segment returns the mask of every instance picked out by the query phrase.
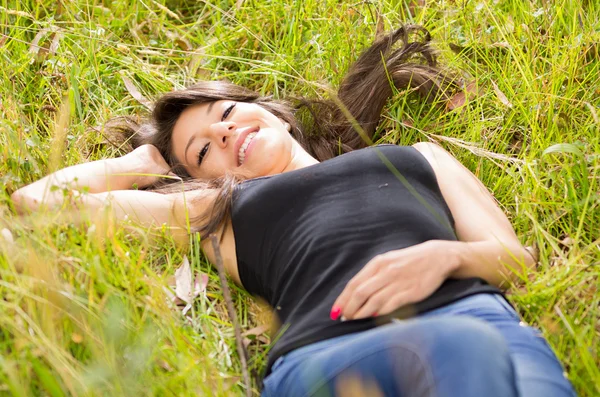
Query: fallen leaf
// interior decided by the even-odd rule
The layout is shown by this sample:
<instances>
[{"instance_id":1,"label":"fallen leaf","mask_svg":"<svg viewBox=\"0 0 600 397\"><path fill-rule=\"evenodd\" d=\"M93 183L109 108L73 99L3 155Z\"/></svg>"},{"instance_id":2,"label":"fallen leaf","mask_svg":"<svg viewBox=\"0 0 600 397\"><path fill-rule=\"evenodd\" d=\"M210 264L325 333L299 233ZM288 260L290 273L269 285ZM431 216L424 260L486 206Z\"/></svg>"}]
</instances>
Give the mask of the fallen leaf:
<instances>
[{"instance_id":1,"label":"fallen leaf","mask_svg":"<svg viewBox=\"0 0 600 397\"><path fill-rule=\"evenodd\" d=\"M40 44L41 39L51 30L49 28L45 28L38 31L38 32L34 37L34 38L30 44L29 51L33 55L37 56L39 52L42 48Z\"/></svg>"},{"instance_id":2,"label":"fallen leaf","mask_svg":"<svg viewBox=\"0 0 600 397\"><path fill-rule=\"evenodd\" d=\"M123 81L127 90L134 99L135 99L149 110L152 110L152 102L147 99L138 89L134 84L131 79L130 79L124 74L124 70L120 72Z\"/></svg>"},{"instance_id":3,"label":"fallen leaf","mask_svg":"<svg viewBox=\"0 0 600 397\"><path fill-rule=\"evenodd\" d=\"M54 32L52 35L52 40L50 44L48 52L50 55L54 55L58 49L59 43L61 36L60 32Z\"/></svg>"},{"instance_id":4,"label":"fallen leaf","mask_svg":"<svg viewBox=\"0 0 600 397\"><path fill-rule=\"evenodd\" d=\"M243 337L242 341L244 348L246 348L247 349L249 345L250 345L252 341L248 338L247 337Z\"/></svg>"},{"instance_id":5,"label":"fallen leaf","mask_svg":"<svg viewBox=\"0 0 600 397\"><path fill-rule=\"evenodd\" d=\"M573 237L572 239L569 235L565 235L559 242L559 246L560 246L566 251L570 249L573 246L574 242Z\"/></svg>"},{"instance_id":6,"label":"fallen leaf","mask_svg":"<svg viewBox=\"0 0 600 397\"><path fill-rule=\"evenodd\" d=\"M0 38L0 47L4 46L4 45L7 41L8 40L8 36L6 35L2 35Z\"/></svg>"},{"instance_id":7,"label":"fallen leaf","mask_svg":"<svg viewBox=\"0 0 600 397\"><path fill-rule=\"evenodd\" d=\"M501 103L510 108L514 107L513 106L506 96L499 88L496 83L492 80L491 82L494 88L494 90L497 96Z\"/></svg>"},{"instance_id":8,"label":"fallen leaf","mask_svg":"<svg viewBox=\"0 0 600 397\"><path fill-rule=\"evenodd\" d=\"M191 51L192 47L191 43L186 39L184 38L177 38L175 41L175 42L182 50L187 51Z\"/></svg>"},{"instance_id":9,"label":"fallen leaf","mask_svg":"<svg viewBox=\"0 0 600 397\"><path fill-rule=\"evenodd\" d=\"M187 256L184 256L182 265L176 270L174 280L168 283L174 288L174 294L171 288L165 287L163 289L167 295L170 301L179 306L186 305L184 309L184 315L189 309L194 299L198 297L201 292L205 290L208 283L208 275L203 273L197 274L192 283L192 270Z\"/></svg>"},{"instance_id":10,"label":"fallen leaf","mask_svg":"<svg viewBox=\"0 0 600 397\"><path fill-rule=\"evenodd\" d=\"M465 86L465 88L450 98L447 103L447 110L454 110L462 107L466 104L468 100L471 100L481 96L481 92L477 85L477 81L473 80Z\"/></svg>"},{"instance_id":11,"label":"fallen leaf","mask_svg":"<svg viewBox=\"0 0 600 397\"><path fill-rule=\"evenodd\" d=\"M267 325L260 325L258 326L253 328L246 331L241 334L243 337L246 336L258 336L265 333L269 331L270 327Z\"/></svg>"}]
</instances>

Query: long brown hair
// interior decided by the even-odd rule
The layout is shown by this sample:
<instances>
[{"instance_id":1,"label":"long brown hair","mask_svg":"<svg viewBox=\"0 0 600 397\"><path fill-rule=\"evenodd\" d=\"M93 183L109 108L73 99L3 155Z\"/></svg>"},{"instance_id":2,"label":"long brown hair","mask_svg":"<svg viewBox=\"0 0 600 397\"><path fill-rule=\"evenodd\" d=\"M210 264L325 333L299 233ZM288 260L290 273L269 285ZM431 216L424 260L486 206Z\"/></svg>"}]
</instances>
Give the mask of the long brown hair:
<instances>
[{"instance_id":1,"label":"long brown hair","mask_svg":"<svg viewBox=\"0 0 600 397\"><path fill-rule=\"evenodd\" d=\"M200 232L203 237L218 230L229 215L233 190L238 180L233 174L215 180L205 181L192 179L183 166L175 157L172 148L172 134L175 124L184 110L192 106L222 100L253 103L261 106L290 125L292 135L309 153L321 162L342 153L365 147L373 136L381 116L382 109L395 90L414 91L427 101L448 96L456 84L450 74L438 67L434 50L430 47L431 36L427 30L418 25L405 25L390 33L379 38L361 54L343 79L338 90L336 101L299 98L286 101L265 97L243 87L225 81L202 81L185 89L164 94L156 101L150 118L146 123L138 124L129 119L120 125L120 130L129 138L133 148L145 144L155 145L175 173L184 179L184 189L218 189L218 197L213 206L197 219L191 220L194 225L193 232ZM181 191L181 185L170 185L167 181L151 188L164 192ZM358 134L355 127L357 123L369 139ZM355 120L348 120L348 112Z\"/></svg>"}]
</instances>

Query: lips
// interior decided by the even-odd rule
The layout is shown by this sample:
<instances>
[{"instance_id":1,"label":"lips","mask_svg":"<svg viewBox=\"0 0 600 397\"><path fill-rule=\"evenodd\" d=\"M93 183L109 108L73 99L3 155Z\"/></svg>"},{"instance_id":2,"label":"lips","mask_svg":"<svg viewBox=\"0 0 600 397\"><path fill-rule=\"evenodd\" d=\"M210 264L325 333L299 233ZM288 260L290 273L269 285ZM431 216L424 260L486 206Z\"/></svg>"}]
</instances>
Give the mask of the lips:
<instances>
[{"instance_id":1,"label":"lips","mask_svg":"<svg viewBox=\"0 0 600 397\"><path fill-rule=\"evenodd\" d=\"M240 156L240 150L244 142L250 133L258 133L261 128L257 126L255 127L249 127L245 128L240 131L237 139L234 146L234 150L235 160L239 167L241 165Z\"/></svg>"}]
</instances>

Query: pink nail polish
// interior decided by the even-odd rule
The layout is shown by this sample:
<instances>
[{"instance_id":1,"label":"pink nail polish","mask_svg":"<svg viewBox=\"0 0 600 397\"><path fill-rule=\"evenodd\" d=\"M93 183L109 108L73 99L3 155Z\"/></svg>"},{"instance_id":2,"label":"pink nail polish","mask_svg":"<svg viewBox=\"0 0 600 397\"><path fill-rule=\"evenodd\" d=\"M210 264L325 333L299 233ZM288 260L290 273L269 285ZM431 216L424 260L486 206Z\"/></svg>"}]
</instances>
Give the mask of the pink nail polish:
<instances>
[{"instance_id":1,"label":"pink nail polish","mask_svg":"<svg viewBox=\"0 0 600 397\"><path fill-rule=\"evenodd\" d=\"M337 306L334 306L331 311L330 314L330 318L335 321L336 320L338 319L341 313L341 308Z\"/></svg>"},{"instance_id":2,"label":"pink nail polish","mask_svg":"<svg viewBox=\"0 0 600 397\"><path fill-rule=\"evenodd\" d=\"M378 316L378 312L374 312L376 313L373 313L373 317L374 317Z\"/></svg>"}]
</instances>

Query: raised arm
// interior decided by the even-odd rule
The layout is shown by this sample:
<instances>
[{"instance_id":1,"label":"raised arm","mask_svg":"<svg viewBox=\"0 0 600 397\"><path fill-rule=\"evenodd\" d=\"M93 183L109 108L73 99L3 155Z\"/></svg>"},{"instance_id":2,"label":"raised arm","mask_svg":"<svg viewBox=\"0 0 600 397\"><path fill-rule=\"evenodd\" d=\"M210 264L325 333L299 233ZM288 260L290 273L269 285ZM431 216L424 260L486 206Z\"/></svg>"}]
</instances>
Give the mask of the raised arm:
<instances>
[{"instance_id":1,"label":"raised arm","mask_svg":"<svg viewBox=\"0 0 600 397\"><path fill-rule=\"evenodd\" d=\"M140 190L129 190L135 185L142 187L149 185L168 172L169 168L156 148L150 145L143 145L125 156L76 165L60 170L14 192L11 197L18 213L25 214L46 209L65 208L96 215L101 210L110 209L116 220L130 219L145 225L165 225L176 235L187 234L187 220L198 215L212 202L212 191L198 191L164 194Z\"/></svg>"},{"instance_id":2,"label":"raised arm","mask_svg":"<svg viewBox=\"0 0 600 397\"><path fill-rule=\"evenodd\" d=\"M71 192L77 194L85 192L92 194L113 191L130 189L135 185L143 187L153 183L159 176L167 173L169 168L156 148L151 145L143 145L125 156L80 164L62 169L16 191L11 196L17 212L36 211L41 205L51 208L62 205L66 197L65 192Z\"/></svg>"}]
</instances>

